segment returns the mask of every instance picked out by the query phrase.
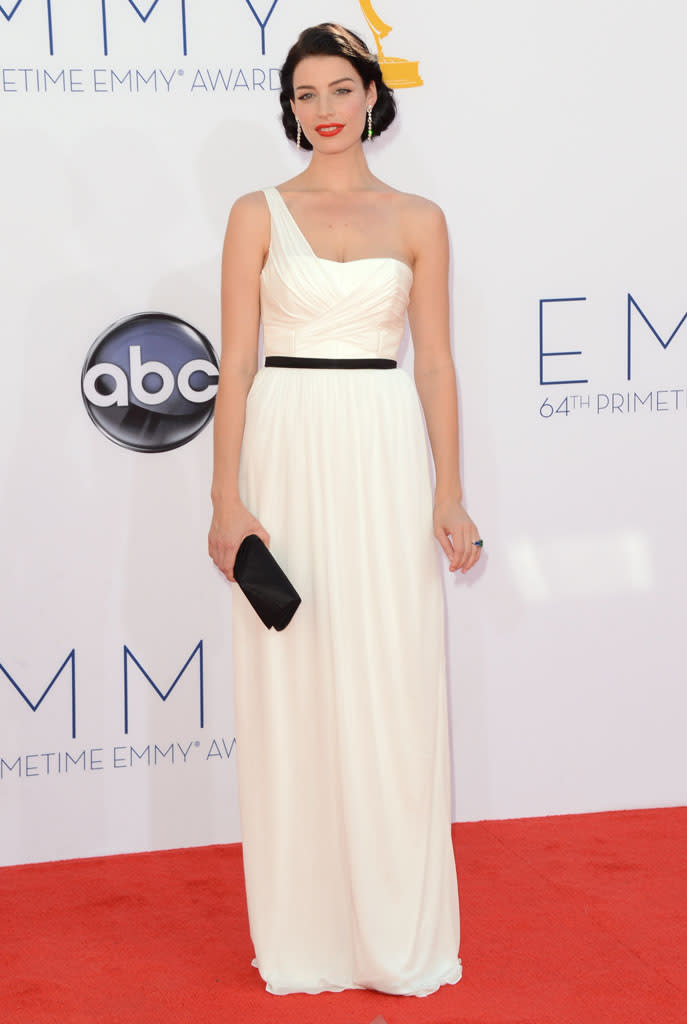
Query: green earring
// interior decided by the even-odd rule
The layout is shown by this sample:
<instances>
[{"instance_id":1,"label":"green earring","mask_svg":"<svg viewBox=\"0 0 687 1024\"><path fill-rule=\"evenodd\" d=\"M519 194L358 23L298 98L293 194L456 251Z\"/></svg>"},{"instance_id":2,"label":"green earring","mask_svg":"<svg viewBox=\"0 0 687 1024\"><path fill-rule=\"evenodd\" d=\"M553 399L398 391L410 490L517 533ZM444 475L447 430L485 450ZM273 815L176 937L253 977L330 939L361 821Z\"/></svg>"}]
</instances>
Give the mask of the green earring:
<instances>
[{"instance_id":1,"label":"green earring","mask_svg":"<svg viewBox=\"0 0 687 1024\"><path fill-rule=\"evenodd\" d=\"M372 120L372 106L368 104L367 111L367 136L368 140L371 140L373 135Z\"/></svg>"}]
</instances>

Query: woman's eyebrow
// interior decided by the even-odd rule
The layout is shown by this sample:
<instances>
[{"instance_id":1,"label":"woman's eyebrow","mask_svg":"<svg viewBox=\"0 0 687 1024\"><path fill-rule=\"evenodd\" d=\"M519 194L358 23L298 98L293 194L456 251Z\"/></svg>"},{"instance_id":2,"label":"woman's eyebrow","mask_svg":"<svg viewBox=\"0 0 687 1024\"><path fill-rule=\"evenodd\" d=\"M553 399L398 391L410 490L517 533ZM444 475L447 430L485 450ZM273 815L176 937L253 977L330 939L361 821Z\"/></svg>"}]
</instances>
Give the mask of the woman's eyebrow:
<instances>
[{"instance_id":1,"label":"woman's eyebrow","mask_svg":"<svg viewBox=\"0 0 687 1024\"><path fill-rule=\"evenodd\" d=\"M345 77L328 83L330 87L337 84L348 81L353 82L353 78ZM302 84L302 85L295 86L297 90L304 89L304 88L313 89L315 88L315 86Z\"/></svg>"}]
</instances>

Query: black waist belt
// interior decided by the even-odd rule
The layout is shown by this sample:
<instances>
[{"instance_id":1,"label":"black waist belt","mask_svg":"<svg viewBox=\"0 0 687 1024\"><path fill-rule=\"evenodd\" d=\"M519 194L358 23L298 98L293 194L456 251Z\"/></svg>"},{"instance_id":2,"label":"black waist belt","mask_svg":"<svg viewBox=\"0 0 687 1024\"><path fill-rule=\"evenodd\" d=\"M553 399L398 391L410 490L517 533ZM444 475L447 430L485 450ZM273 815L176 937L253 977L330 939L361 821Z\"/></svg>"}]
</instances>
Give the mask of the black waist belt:
<instances>
[{"instance_id":1,"label":"black waist belt","mask_svg":"<svg viewBox=\"0 0 687 1024\"><path fill-rule=\"evenodd\" d=\"M265 358L265 366L287 367L334 368L350 369L348 368L369 368L389 369L397 367L397 360L385 358L333 358L282 356L273 355Z\"/></svg>"}]
</instances>

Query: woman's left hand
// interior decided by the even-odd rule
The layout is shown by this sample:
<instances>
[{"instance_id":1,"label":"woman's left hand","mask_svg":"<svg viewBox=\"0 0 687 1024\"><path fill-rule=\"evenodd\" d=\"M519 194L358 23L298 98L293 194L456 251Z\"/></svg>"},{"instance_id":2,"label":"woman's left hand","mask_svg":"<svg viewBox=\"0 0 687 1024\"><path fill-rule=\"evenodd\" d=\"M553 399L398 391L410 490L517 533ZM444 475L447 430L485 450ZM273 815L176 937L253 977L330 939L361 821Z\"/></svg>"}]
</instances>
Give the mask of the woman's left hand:
<instances>
[{"instance_id":1,"label":"woman's left hand","mask_svg":"<svg viewBox=\"0 0 687 1024\"><path fill-rule=\"evenodd\" d=\"M480 539L479 531L459 500L454 497L435 499L433 516L434 526L434 533L450 561L449 571L453 572L459 570L464 574L480 560L481 546L476 546L474 542Z\"/></svg>"}]
</instances>

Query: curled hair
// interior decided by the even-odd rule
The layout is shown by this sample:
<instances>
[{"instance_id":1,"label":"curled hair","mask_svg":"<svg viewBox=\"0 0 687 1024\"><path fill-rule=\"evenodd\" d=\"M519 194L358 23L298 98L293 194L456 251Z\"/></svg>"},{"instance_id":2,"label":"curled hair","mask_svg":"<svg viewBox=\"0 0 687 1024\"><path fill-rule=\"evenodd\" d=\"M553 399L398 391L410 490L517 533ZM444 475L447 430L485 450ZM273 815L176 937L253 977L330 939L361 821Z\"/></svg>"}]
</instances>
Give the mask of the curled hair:
<instances>
[{"instance_id":1,"label":"curled hair","mask_svg":"<svg viewBox=\"0 0 687 1024\"><path fill-rule=\"evenodd\" d=\"M290 101L294 99L293 75L297 64L306 57L323 55L343 57L351 63L360 76L366 89L373 81L377 89L377 99L372 112L373 136L378 135L389 127L396 114L396 105L392 90L383 80L379 61L358 35L336 23L326 22L303 30L289 51L280 72L282 121L287 138L296 142L297 134L297 125ZM312 144L302 134L300 147L312 151ZM367 138L366 127L361 134L361 141Z\"/></svg>"}]
</instances>

